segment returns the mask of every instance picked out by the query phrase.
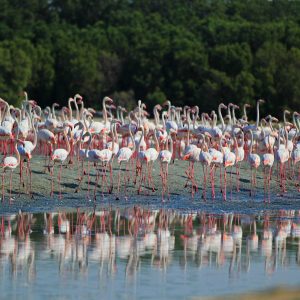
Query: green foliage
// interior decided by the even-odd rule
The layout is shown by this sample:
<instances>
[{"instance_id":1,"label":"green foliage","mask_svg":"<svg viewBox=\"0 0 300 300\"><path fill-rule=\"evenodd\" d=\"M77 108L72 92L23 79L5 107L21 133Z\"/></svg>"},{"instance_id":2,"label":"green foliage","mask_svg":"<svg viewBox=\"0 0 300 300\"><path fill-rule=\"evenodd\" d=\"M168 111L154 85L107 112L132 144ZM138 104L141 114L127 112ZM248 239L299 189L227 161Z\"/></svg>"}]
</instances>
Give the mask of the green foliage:
<instances>
[{"instance_id":1,"label":"green foliage","mask_svg":"<svg viewBox=\"0 0 300 300\"><path fill-rule=\"evenodd\" d=\"M142 99L150 106L170 99L175 105L198 104L201 110L215 109L220 101L242 104L248 102L254 104L256 99L265 98L268 102L262 108L278 115L284 107L299 110L300 84L300 1L272 0L228 0L194 0L190 1L174 0L73 0L0 0L0 96L11 103L18 104L22 90L27 90L31 98L38 100L44 107L54 101L65 104L69 96L79 93L83 95L86 105L100 108L102 96L111 95L118 104L132 108L137 99Z\"/></svg>"}]
</instances>

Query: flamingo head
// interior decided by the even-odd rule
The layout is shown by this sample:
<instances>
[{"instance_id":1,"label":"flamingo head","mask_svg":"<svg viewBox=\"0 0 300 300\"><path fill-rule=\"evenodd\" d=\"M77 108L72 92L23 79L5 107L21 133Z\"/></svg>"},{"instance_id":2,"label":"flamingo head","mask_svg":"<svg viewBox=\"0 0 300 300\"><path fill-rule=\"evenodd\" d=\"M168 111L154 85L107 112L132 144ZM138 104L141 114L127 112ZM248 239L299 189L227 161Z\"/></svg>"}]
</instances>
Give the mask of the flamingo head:
<instances>
[{"instance_id":1,"label":"flamingo head","mask_svg":"<svg viewBox=\"0 0 300 300\"><path fill-rule=\"evenodd\" d=\"M220 103L219 106L219 108L223 109L221 108L226 109L227 109L227 107L224 103Z\"/></svg>"},{"instance_id":2,"label":"flamingo head","mask_svg":"<svg viewBox=\"0 0 300 300\"><path fill-rule=\"evenodd\" d=\"M266 102L264 101L266 100L260 99L259 98L258 103L262 104Z\"/></svg>"},{"instance_id":3,"label":"flamingo head","mask_svg":"<svg viewBox=\"0 0 300 300\"><path fill-rule=\"evenodd\" d=\"M109 97L107 96L105 97L104 98L104 102L107 104L113 104L113 100Z\"/></svg>"},{"instance_id":4,"label":"flamingo head","mask_svg":"<svg viewBox=\"0 0 300 300\"><path fill-rule=\"evenodd\" d=\"M27 159L31 160L32 158L32 154L28 152L26 152L25 157L26 155Z\"/></svg>"}]
</instances>

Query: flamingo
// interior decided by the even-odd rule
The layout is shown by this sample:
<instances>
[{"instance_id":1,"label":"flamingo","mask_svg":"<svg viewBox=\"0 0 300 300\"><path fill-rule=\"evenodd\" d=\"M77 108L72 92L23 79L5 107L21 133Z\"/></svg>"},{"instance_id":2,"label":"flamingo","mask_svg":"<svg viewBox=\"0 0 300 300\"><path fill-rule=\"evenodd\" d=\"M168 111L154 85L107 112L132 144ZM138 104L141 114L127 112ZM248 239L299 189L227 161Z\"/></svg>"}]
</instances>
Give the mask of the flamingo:
<instances>
[{"instance_id":1,"label":"flamingo","mask_svg":"<svg viewBox=\"0 0 300 300\"><path fill-rule=\"evenodd\" d=\"M7 169L10 169L11 170L10 175L10 199L9 197L10 204L13 199L12 198L12 193L11 195L12 189L12 176L13 170L17 168L17 167L20 163L21 158L20 155L18 148L18 144L17 143L23 144L24 146L24 142L20 140L15 140L15 148L14 148L16 155L16 157L12 156L8 156L3 159L2 162L3 173L2 174L2 201L4 201L5 196L4 187L5 173Z\"/></svg>"},{"instance_id":2,"label":"flamingo","mask_svg":"<svg viewBox=\"0 0 300 300\"><path fill-rule=\"evenodd\" d=\"M160 173L162 180L162 202L164 202L164 194L167 193L169 201L170 197L168 182L168 167L171 161L173 153L173 141L171 135L170 136L169 134L168 139L166 146L167 147L165 150L161 150L159 154L159 158L161 167L161 175ZM168 149L168 143L170 140L170 152Z\"/></svg>"},{"instance_id":3,"label":"flamingo","mask_svg":"<svg viewBox=\"0 0 300 300\"><path fill-rule=\"evenodd\" d=\"M66 160L69 155L71 150L70 145L69 139L66 132L67 127L65 127L63 133L64 138L66 142L66 148L68 149L61 148L55 149L51 157L51 160L53 163L51 174L51 190L50 194L53 198L54 189L54 185L53 174L54 165L56 162L60 164L60 167L58 175L58 184L60 188L59 189L59 199L63 199L62 198L61 179L62 167L63 164Z\"/></svg>"},{"instance_id":4,"label":"flamingo","mask_svg":"<svg viewBox=\"0 0 300 300\"><path fill-rule=\"evenodd\" d=\"M206 202L206 190L207 176L208 168L209 168L212 161L212 157L210 153L209 152L208 147L205 140L205 136L202 134L203 139L202 146L202 151L201 151L199 156L199 160L202 165L203 175L204 176L203 183L202 197Z\"/></svg>"},{"instance_id":5,"label":"flamingo","mask_svg":"<svg viewBox=\"0 0 300 300\"><path fill-rule=\"evenodd\" d=\"M253 196L253 188L256 187L256 172L259 166L260 166L261 160L259 155L252 152L253 148L253 133L251 129L250 128L251 141L249 153L248 159L251 169L251 188L250 195ZM253 175L253 169L255 170Z\"/></svg>"},{"instance_id":6,"label":"flamingo","mask_svg":"<svg viewBox=\"0 0 300 300\"><path fill-rule=\"evenodd\" d=\"M277 165L279 162L280 166L280 182L281 194L282 196L285 191L286 193L285 180L285 164L289 159L289 152L287 146L287 141L285 137L283 135L284 144L280 144L281 127L279 124L279 130L278 143L276 151L276 155ZM286 126L285 129L285 133L287 133L286 130Z\"/></svg>"},{"instance_id":7,"label":"flamingo","mask_svg":"<svg viewBox=\"0 0 300 300\"><path fill-rule=\"evenodd\" d=\"M223 157L224 175L224 185L223 196L223 200L226 201L227 197L227 178L226 180L227 174L227 168L230 167L230 188L232 194L232 184L231 186L232 180L232 167L235 165L236 161L236 155L234 152L230 151L230 148L228 147L222 147Z\"/></svg>"},{"instance_id":8,"label":"flamingo","mask_svg":"<svg viewBox=\"0 0 300 300\"><path fill-rule=\"evenodd\" d=\"M264 194L266 195L266 189L268 193L268 201L270 204L270 184L272 169L274 161L274 156L273 147L271 147L267 150L270 152L263 154L262 160L262 164L264 168ZM268 135L269 140L270 139L270 135ZM265 198L265 203L266 201L266 197ZM270 140L269 143L267 144L270 144Z\"/></svg>"},{"instance_id":9,"label":"flamingo","mask_svg":"<svg viewBox=\"0 0 300 300\"><path fill-rule=\"evenodd\" d=\"M20 169L20 185L22 181L22 168L23 162L26 158L27 162L27 169L29 173L29 181L30 181L28 194L29 193L32 198L32 172L30 162L32 158L32 154L35 149L37 145L37 125L38 124L34 125L33 124L32 118L30 119L32 130L33 128L34 135L34 139L33 143L30 141L24 141L24 144L20 144L18 147L18 150L21 156Z\"/></svg>"},{"instance_id":10,"label":"flamingo","mask_svg":"<svg viewBox=\"0 0 300 300\"><path fill-rule=\"evenodd\" d=\"M129 180L129 174L125 174L129 172L127 171L128 163L136 149L135 142L133 137L132 130L131 126L129 126L129 132L133 147L133 149L131 149L128 147L122 147L116 155L119 166L118 179L118 189L117 187L118 194L119 195L120 189L120 180L121 168L121 164L124 162L126 164L124 180L125 188L125 196L127 200L126 193L126 181ZM118 200L119 198L119 196L117 198Z\"/></svg>"},{"instance_id":11,"label":"flamingo","mask_svg":"<svg viewBox=\"0 0 300 300\"><path fill-rule=\"evenodd\" d=\"M157 137L155 133L155 131L158 129L155 129L153 135L155 143L155 148L153 147L148 148L145 152L145 156L148 157L148 182L149 188L151 184L152 185L152 189L153 193L155 191L152 174L153 166L154 162L157 160L159 153L159 145Z\"/></svg>"}]
</instances>

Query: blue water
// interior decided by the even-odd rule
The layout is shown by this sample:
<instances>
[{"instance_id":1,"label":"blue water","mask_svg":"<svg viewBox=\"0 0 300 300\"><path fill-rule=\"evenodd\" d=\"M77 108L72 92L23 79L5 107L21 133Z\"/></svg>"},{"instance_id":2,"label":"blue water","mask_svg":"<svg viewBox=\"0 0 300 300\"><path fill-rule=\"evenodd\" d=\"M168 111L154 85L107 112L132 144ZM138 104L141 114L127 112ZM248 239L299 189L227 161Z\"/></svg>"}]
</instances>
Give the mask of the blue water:
<instances>
[{"instance_id":1,"label":"blue water","mask_svg":"<svg viewBox=\"0 0 300 300\"><path fill-rule=\"evenodd\" d=\"M300 286L300 217L297 211L283 211L271 213L262 213L258 216L251 215L214 215L201 212L191 215L170 211L151 211L136 207L115 211L79 211L70 213L22 214L0 217L1 230L0 247L0 280L1 298L16 299L140 299L187 299L197 296L219 295L260 290L281 285Z\"/></svg>"}]
</instances>

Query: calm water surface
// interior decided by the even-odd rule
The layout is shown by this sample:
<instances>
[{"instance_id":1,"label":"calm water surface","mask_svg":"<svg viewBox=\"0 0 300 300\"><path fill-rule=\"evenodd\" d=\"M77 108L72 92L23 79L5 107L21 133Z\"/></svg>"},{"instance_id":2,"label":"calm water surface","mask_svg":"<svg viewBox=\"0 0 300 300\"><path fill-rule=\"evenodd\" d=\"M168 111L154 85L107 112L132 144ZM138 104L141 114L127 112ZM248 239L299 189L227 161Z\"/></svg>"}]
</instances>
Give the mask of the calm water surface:
<instances>
[{"instance_id":1,"label":"calm water surface","mask_svg":"<svg viewBox=\"0 0 300 300\"><path fill-rule=\"evenodd\" d=\"M169 210L153 211L138 207L114 211L106 210L99 211L81 210L70 213L22 214L0 217L0 276L1 298L46 299L95 299L187 299L195 296L216 295L259 290L283 284L296 286L300 284L300 211L263 212L259 215L228 214L220 215L208 214L204 212L192 213L181 213Z\"/></svg>"}]
</instances>

